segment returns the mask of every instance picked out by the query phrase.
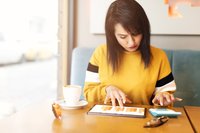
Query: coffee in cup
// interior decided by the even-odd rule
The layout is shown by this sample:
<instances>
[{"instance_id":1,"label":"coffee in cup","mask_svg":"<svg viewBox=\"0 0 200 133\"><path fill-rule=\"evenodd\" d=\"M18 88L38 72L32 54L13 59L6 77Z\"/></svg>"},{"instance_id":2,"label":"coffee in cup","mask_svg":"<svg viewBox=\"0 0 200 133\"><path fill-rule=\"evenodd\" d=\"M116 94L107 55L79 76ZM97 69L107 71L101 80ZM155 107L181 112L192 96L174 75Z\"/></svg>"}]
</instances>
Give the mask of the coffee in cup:
<instances>
[{"instance_id":1,"label":"coffee in cup","mask_svg":"<svg viewBox=\"0 0 200 133\"><path fill-rule=\"evenodd\" d=\"M63 87L63 94L65 103L69 105L77 105L79 102L82 90L81 86L75 85L67 85Z\"/></svg>"}]
</instances>

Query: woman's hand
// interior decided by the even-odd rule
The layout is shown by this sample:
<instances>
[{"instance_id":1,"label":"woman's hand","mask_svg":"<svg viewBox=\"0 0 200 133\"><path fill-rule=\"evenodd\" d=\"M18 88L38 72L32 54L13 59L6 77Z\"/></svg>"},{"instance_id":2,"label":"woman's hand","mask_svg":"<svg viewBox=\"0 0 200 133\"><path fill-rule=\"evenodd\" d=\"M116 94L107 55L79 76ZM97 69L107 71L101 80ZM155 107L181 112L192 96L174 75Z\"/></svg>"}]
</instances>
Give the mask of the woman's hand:
<instances>
[{"instance_id":1,"label":"woman's hand","mask_svg":"<svg viewBox=\"0 0 200 133\"><path fill-rule=\"evenodd\" d=\"M182 99L178 98L174 98L174 95L169 93L170 92L160 92L158 93L157 93L152 101L152 102L154 105L167 106L171 104L176 101L182 101Z\"/></svg>"},{"instance_id":2,"label":"woman's hand","mask_svg":"<svg viewBox=\"0 0 200 133\"><path fill-rule=\"evenodd\" d=\"M118 101L119 105L119 106L123 108L123 104L128 103L132 103L131 100L129 100L126 96L121 90L116 87L111 85L112 86L108 86L106 89L106 93L107 93L104 103L105 105L110 99L112 103L112 106L116 106L116 100Z\"/></svg>"}]
</instances>

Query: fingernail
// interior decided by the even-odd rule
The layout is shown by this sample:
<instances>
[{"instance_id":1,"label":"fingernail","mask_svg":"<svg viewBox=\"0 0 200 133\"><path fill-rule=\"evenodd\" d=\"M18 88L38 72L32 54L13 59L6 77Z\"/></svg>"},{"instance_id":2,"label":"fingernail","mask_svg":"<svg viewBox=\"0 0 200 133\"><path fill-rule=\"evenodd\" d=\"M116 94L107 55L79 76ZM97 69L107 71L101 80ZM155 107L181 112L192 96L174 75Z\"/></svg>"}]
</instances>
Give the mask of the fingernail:
<instances>
[{"instance_id":1,"label":"fingernail","mask_svg":"<svg viewBox=\"0 0 200 133\"><path fill-rule=\"evenodd\" d=\"M179 98L176 98L177 101L182 101L184 99Z\"/></svg>"}]
</instances>

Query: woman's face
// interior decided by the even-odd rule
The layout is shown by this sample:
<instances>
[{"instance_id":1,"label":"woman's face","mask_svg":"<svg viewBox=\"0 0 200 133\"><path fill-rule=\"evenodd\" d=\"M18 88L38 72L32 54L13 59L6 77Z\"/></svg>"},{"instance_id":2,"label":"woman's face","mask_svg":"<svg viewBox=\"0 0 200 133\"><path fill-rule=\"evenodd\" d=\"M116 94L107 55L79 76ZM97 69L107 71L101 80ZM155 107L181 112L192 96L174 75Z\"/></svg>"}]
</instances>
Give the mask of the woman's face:
<instances>
[{"instance_id":1,"label":"woman's face","mask_svg":"<svg viewBox=\"0 0 200 133\"><path fill-rule=\"evenodd\" d=\"M142 34L140 34L134 35L128 32L124 29L120 23L119 23L115 25L115 36L119 44L127 51L132 52L137 51L140 45L140 43L142 39Z\"/></svg>"}]
</instances>

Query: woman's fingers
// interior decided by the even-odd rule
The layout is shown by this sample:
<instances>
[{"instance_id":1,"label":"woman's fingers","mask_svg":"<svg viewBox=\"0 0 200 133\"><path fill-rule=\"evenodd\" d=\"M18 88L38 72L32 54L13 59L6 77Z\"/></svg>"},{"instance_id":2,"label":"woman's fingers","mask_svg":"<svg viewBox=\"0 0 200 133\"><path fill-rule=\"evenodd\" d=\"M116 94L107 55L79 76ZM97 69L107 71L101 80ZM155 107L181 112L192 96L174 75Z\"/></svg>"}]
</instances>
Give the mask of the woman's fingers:
<instances>
[{"instance_id":1,"label":"woman's fingers","mask_svg":"<svg viewBox=\"0 0 200 133\"><path fill-rule=\"evenodd\" d=\"M156 96L155 96L152 101L153 104L157 104L157 100L158 101Z\"/></svg>"},{"instance_id":2,"label":"woman's fingers","mask_svg":"<svg viewBox=\"0 0 200 133\"><path fill-rule=\"evenodd\" d=\"M128 98L126 96L126 103L132 103L132 101Z\"/></svg>"},{"instance_id":3,"label":"woman's fingers","mask_svg":"<svg viewBox=\"0 0 200 133\"><path fill-rule=\"evenodd\" d=\"M158 104L162 106L167 106L176 101L182 101L182 99L180 98L174 98L174 95L169 93L170 92L161 92L157 94L156 95L152 101L153 104L158 105Z\"/></svg>"},{"instance_id":4,"label":"woman's fingers","mask_svg":"<svg viewBox=\"0 0 200 133\"><path fill-rule=\"evenodd\" d=\"M106 95L106 97L104 101L104 104L106 104L109 100L110 99L108 95Z\"/></svg>"},{"instance_id":5,"label":"woman's fingers","mask_svg":"<svg viewBox=\"0 0 200 133\"><path fill-rule=\"evenodd\" d=\"M164 101L167 101L168 103L172 102L171 98L171 94L165 93L163 93L163 97Z\"/></svg>"},{"instance_id":6,"label":"woman's fingers","mask_svg":"<svg viewBox=\"0 0 200 133\"><path fill-rule=\"evenodd\" d=\"M119 106L123 108L123 100L120 90L117 90L113 92L113 95L117 101L119 105Z\"/></svg>"},{"instance_id":7,"label":"woman's fingers","mask_svg":"<svg viewBox=\"0 0 200 133\"><path fill-rule=\"evenodd\" d=\"M126 102L126 95L121 91L119 91L119 94L121 99L124 105Z\"/></svg>"},{"instance_id":8,"label":"woman's fingers","mask_svg":"<svg viewBox=\"0 0 200 133\"><path fill-rule=\"evenodd\" d=\"M106 89L107 95L104 101L104 104L106 104L110 99L112 103L112 106L116 106L116 101L118 102L119 106L123 108L123 104L127 103L131 103L131 100L127 99L126 95L120 90L117 88L113 86L108 86Z\"/></svg>"},{"instance_id":9,"label":"woman's fingers","mask_svg":"<svg viewBox=\"0 0 200 133\"><path fill-rule=\"evenodd\" d=\"M123 108L123 101L121 97L118 97L117 100L119 104L120 107Z\"/></svg>"},{"instance_id":10,"label":"woman's fingers","mask_svg":"<svg viewBox=\"0 0 200 133\"><path fill-rule=\"evenodd\" d=\"M166 92L166 95L165 92L161 92L157 94L156 95L152 101L153 104L157 105L161 105L162 106L166 104L168 103L168 101L171 101L169 96ZM167 101L167 103L165 102Z\"/></svg>"},{"instance_id":11,"label":"woman's fingers","mask_svg":"<svg viewBox=\"0 0 200 133\"><path fill-rule=\"evenodd\" d=\"M176 96L175 101L182 101L183 99L177 97Z\"/></svg>"},{"instance_id":12,"label":"woman's fingers","mask_svg":"<svg viewBox=\"0 0 200 133\"><path fill-rule=\"evenodd\" d=\"M175 100L175 99L173 94L170 94L172 102L173 101Z\"/></svg>"},{"instance_id":13,"label":"woman's fingers","mask_svg":"<svg viewBox=\"0 0 200 133\"><path fill-rule=\"evenodd\" d=\"M116 106L115 99L116 99L112 93L111 92L110 96L112 104L112 106Z\"/></svg>"},{"instance_id":14,"label":"woman's fingers","mask_svg":"<svg viewBox=\"0 0 200 133\"><path fill-rule=\"evenodd\" d=\"M162 107L163 105L163 96L160 96L159 98L159 102Z\"/></svg>"}]
</instances>

